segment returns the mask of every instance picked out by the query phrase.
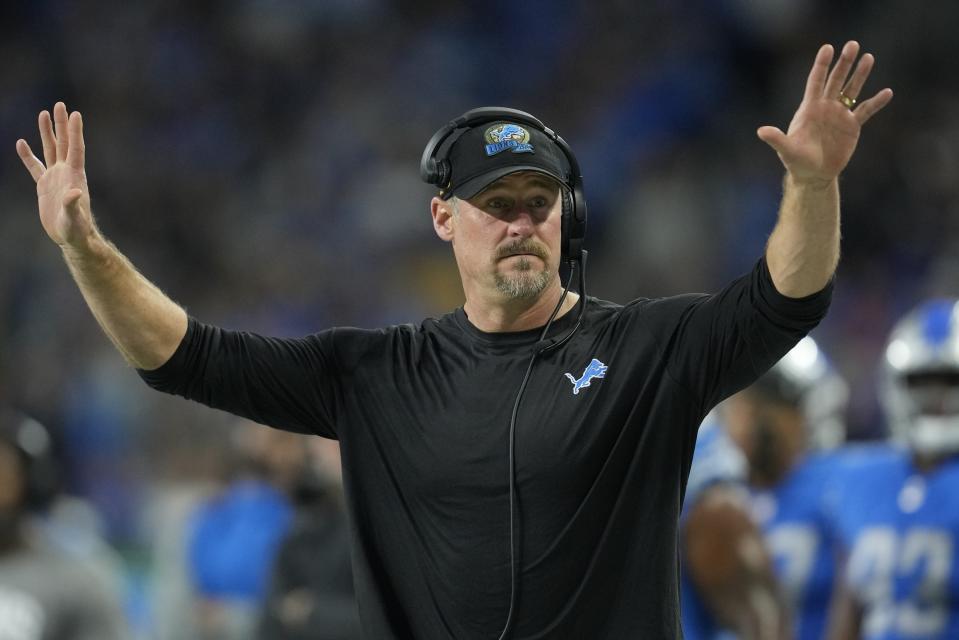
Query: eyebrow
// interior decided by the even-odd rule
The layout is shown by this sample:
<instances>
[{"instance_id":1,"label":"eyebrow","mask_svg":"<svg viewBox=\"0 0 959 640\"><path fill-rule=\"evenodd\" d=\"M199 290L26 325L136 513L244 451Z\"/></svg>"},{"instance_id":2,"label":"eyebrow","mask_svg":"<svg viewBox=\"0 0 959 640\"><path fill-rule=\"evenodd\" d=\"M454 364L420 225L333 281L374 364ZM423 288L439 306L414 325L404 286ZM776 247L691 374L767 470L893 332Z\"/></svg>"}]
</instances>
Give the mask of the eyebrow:
<instances>
[{"instance_id":1,"label":"eyebrow","mask_svg":"<svg viewBox=\"0 0 959 640\"><path fill-rule=\"evenodd\" d=\"M536 177L528 179L524 186L530 186L543 188L549 190L562 189L561 185L557 182L553 180L545 178ZM498 191L499 190L509 188L503 184L494 184L487 188L481 195L485 196Z\"/></svg>"}]
</instances>

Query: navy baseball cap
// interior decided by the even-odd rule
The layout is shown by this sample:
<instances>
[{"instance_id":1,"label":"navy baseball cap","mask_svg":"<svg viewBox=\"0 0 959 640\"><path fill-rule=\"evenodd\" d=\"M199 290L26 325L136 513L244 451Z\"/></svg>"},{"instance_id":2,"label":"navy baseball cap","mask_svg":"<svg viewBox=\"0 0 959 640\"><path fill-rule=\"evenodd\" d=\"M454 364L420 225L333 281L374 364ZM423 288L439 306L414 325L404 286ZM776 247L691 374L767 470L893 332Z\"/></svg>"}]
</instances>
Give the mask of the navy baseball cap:
<instances>
[{"instance_id":1,"label":"navy baseball cap","mask_svg":"<svg viewBox=\"0 0 959 640\"><path fill-rule=\"evenodd\" d=\"M471 198L500 178L521 171L535 171L549 176L568 189L572 178L572 172L567 157L559 146L543 132L534 127L503 120L484 124L470 129L457 138L448 152L451 174L449 185L440 196L445 200L454 195L462 200Z\"/></svg>"}]
</instances>

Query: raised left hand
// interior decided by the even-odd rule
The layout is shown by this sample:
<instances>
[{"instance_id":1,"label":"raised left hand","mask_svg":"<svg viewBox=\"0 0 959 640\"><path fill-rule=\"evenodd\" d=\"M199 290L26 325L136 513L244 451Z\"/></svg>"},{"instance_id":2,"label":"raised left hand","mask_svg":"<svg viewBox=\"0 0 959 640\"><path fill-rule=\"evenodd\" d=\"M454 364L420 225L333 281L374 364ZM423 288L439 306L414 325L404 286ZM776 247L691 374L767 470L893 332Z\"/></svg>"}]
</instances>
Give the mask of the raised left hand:
<instances>
[{"instance_id":1,"label":"raised left hand","mask_svg":"<svg viewBox=\"0 0 959 640\"><path fill-rule=\"evenodd\" d=\"M859 52L859 43L850 40L845 45L835 66L830 70L834 54L832 45L823 45L818 52L808 78L803 99L785 133L773 126L761 126L756 134L777 152L792 180L799 183L822 184L835 180L848 163L856 147L862 126L892 99L893 93L889 88L883 89L867 100L857 101L860 92L873 67L874 57L868 53L860 57L853 71ZM840 100L842 96L852 101L852 108Z\"/></svg>"}]
</instances>

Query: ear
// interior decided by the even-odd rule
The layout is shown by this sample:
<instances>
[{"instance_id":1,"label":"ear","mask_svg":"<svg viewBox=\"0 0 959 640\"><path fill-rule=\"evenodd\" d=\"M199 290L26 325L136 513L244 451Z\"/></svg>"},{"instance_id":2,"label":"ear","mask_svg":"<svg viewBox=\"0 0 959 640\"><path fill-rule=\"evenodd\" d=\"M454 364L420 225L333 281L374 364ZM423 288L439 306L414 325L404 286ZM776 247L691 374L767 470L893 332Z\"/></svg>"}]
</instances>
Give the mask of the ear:
<instances>
[{"instance_id":1,"label":"ear","mask_svg":"<svg viewBox=\"0 0 959 640\"><path fill-rule=\"evenodd\" d=\"M434 229L437 235L444 241L449 242L453 241L454 229L454 213L449 202L438 197L433 197L430 203Z\"/></svg>"}]
</instances>

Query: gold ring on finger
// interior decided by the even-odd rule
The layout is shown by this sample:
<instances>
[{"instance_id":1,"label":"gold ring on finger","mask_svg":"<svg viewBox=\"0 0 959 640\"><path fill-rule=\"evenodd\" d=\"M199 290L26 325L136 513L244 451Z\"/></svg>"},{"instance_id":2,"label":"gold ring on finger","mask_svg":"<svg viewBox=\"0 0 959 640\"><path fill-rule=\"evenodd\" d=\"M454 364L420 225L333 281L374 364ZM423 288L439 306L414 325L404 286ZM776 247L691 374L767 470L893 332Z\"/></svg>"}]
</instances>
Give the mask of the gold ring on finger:
<instances>
[{"instance_id":1,"label":"gold ring on finger","mask_svg":"<svg viewBox=\"0 0 959 640\"><path fill-rule=\"evenodd\" d=\"M840 92L838 99L844 106L851 110L856 106L857 100L849 96L842 92Z\"/></svg>"}]
</instances>

